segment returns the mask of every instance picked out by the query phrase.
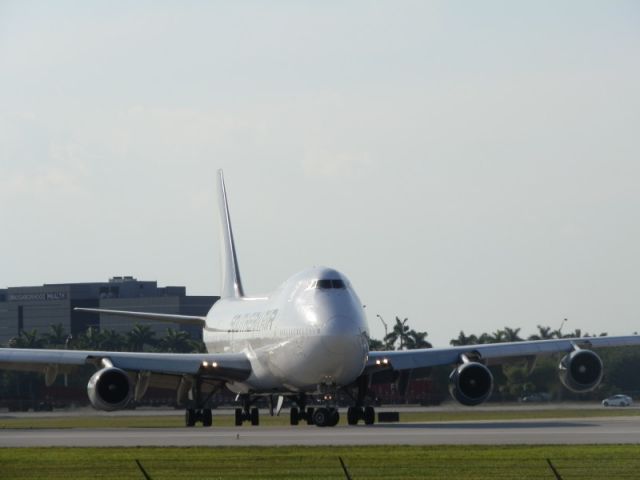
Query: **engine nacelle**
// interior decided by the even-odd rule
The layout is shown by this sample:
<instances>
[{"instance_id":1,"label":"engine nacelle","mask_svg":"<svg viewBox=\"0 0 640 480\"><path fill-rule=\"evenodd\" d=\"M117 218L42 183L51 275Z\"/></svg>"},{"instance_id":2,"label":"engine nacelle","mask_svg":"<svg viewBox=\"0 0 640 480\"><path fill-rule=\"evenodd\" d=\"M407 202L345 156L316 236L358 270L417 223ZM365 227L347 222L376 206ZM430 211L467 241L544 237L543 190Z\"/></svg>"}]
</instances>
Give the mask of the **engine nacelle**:
<instances>
[{"instance_id":1,"label":"engine nacelle","mask_svg":"<svg viewBox=\"0 0 640 480\"><path fill-rule=\"evenodd\" d=\"M581 393L591 391L599 385L603 375L603 364L599 356L592 351L588 350L578 349L563 357L559 365L559 377L564 386L575 393Z\"/></svg>"},{"instance_id":2,"label":"engine nacelle","mask_svg":"<svg viewBox=\"0 0 640 480\"><path fill-rule=\"evenodd\" d=\"M493 377L489 369L483 364L476 362L468 362L460 365L452 371L449 380L449 390L452 397L460 403L467 406L473 406L478 405L486 401L492 392L493 384Z\"/></svg>"},{"instance_id":3,"label":"engine nacelle","mask_svg":"<svg viewBox=\"0 0 640 480\"><path fill-rule=\"evenodd\" d=\"M125 408L133 396L134 389L129 375L123 370L113 367L108 367L100 370L93 375L88 383L87 390L89 399L94 408L99 410L112 411Z\"/></svg>"}]
</instances>

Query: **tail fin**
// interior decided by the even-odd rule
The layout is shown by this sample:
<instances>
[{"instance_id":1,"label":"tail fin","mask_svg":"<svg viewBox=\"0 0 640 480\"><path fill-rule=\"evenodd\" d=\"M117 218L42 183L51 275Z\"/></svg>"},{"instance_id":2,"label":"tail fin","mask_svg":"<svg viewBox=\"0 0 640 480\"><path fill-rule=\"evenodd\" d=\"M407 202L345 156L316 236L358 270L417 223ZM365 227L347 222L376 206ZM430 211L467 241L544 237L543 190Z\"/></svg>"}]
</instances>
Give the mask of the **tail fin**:
<instances>
[{"instance_id":1,"label":"tail fin","mask_svg":"<svg viewBox=\"0 0 640 480\"><path fill-rule=\"evenodd\" d=\"M219 183L218 187L221 230L221 261L222 273L221 298L235 297L239 298L244 296L244 293L240 276L236 252L230 218L224 179L222 170L218 170Z\"/></svg>"}]
</instances>

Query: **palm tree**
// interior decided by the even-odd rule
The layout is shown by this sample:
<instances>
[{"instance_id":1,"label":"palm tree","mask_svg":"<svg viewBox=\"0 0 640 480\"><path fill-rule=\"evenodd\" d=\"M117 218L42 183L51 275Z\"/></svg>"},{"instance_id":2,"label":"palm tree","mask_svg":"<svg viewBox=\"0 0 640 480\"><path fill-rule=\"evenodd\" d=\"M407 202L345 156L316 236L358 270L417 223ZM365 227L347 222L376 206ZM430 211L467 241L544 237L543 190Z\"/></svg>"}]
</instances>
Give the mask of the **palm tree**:
<instances>
[{"instance_id":1,"label":"palm tree","mask_svg":"<svg viewBox=\"0 0 640 480\"><path fill-rule=\"evenodd\" d=\"M396 316L396 322L391 332L385 336L384 341L387 346L389 350L393 350L395 343L399 341L399 346L398 350L403 350L407 342L408 337L410 330L409 326L407 325L408 319L400 320L400 318Z\"/></svg>"},{"instance_id":2,"label":"palm tree","mask_svg":"<svg viewBox=\"0 0 640 480\"><path fill-rule=\"evenodd\" d=\"M524 340L519 336L520 329L522 328L511 329L513 328L505 327L503 331L504 331L504 337L506 342L515 342Z\"/></svg>"},{"instance_id":3,"label":"palm tree","mask_svg":"<svg viewBox=\"0 0 640 480\"><path fill-rule=\"evenodd\" d=\"M457 339L453 339L450 341L450 345L454 346L473 345L478 343L478 339L476 335L472 334L468 336L461 330Z\"/></svg>"},{"instance_id":4,"label":"palm tree","mask_svg":"<svg viewBox=\"0 0 640 480\"><path fill-rule=\"evenodd\" d=\"M536 334L529 336L529 340L543 340L556 338L556 331L551 332L551 327L547 326L537 325L538 330L538 334Z\"/></svg>"},{"instance_id":5,"label":"palm tree","mask_svg":"<svg viewBox=\"0 0 640 480\"><path fill-rule=\"evenodd\" d=\"M112 329L102 330L100 333L100 337L99 342L101 350L118 351L122 349L125 345L125 340L123 336L116 331Z\"/></svg>"},{"instance_id":6,"label":"palm tree","mask_svg":"<svg viewBox=\"0 0 640 480\"><path fill-rule=\"evenodd\" d=\"M131 351L139 352L144 351L144 345L154 346L156 342L155 336L155 332L151 330L151 326L145 325L135 324L134 328L126 334L126 341Z\"/></svg>"},{"instance_id":7,"label":"palm tree","mask_svg":"<svg viewBox=\"0 0 640 480\"><path fill-rule=\"evenodd\" d=\"M378 339L368 338L369 346L369 350L372 351L382 351L386 349L386 346L383 341L379 340Z\"/></svg>"},{"instance_id":8,"label":"palm tree","mask_svg":"<svg viewBox=\"0 0 640 480\"><path fill-rule=\"evenodd\" d=\"M43 348L45 344L45 338L39 337L36 329L33 329L29 331L24 330L20 332L18 336L13 338L9 342L9 346L13 348L30 348L34 349Z\"/></svg>"},{"instance_id":9,"label":"palm tree","mask_svg":"<svg viewBox=\"0 0 640 480\"><path fill-rule=\"evenodd\" d=\"M86 331L80 334L74 339L74 343L73 348L80 349L86 349L95 350L100 349L100 332L98 328L93 326L89 326Z\"/></svg>"},{"instance_id":10,"label":"palm tree","mask_svg":"<svg viewBox=\"0 0 640 480\"><path fill-rule=\"evenodd\" d=\"M492 340L490 340L494 343L502 343L506 341L506 331L501 329L494 332L491 336Z\"/></svg>"},{"instance_id":11,"label":"palm tree","mask_svg":"<svg viewBox=\"0 0 640 480\"><path fill-rule=\"evenodd\" d=\"M66 332L62 324L58 323L59 324L50 325L49 332L44 334L43 337L46 343L47 347L54 348L61 348L65 346L69 336Z\"/></svg>"},{"instance_id":12,"label":"palm tree","mask_svg":"<svg viewBox=\"0 0 640 480\"><path fill-rule=\"evenodd\" d=\"M406 345L409 350L413 349L428 348L432 348L432 344L426 340L427 332L418 332L413 329L409 331Z\"/></svg>"},{"instance_id":13,"label":"palm tree","mask_svg":"<svg viewBox=\"0 0 640 480\"><path fill-rule=\"evenodd\" d=\"M189 353L194 351L196 347L188 332L174 329L172 328L167 328L165 336L158 342L158 346L162 351L176 353Z\"/></svg>"}]
</instances>

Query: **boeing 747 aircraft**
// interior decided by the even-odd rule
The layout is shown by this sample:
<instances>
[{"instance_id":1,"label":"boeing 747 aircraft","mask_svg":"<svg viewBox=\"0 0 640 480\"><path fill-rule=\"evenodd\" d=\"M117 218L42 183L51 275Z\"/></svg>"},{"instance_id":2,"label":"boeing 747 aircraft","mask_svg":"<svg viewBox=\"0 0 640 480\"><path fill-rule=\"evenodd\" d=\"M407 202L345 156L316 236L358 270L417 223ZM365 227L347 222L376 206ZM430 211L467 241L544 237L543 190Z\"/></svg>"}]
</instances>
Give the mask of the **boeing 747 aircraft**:
<instances>
[{"instance_id":1,"label":"boeing 747 aircraft","mask_svg":"<svg viewBox=\"0 0 640 480\"><path fill-rule=\"evenodd\" d=\"M0 349L0 368L44 373L45 384L51 385L59 375L86 363L97 367L87 386L89 400L96 409L111 411L125 408L131 400L140 400L150 386L174 389L179 403L186 405L185 424L190 427L199 422L206 426L212 425L212 411L207 407L213 394L224 387L236 393L241 406L235 413L236 425L259 425L259 414L254 402L261 396L269 396L272 412L281 410L285 396L295 404L290 410L290 423L295 426L301 421L321 427L337 425L339 418L336 397L339 391L351 391L352 404L347 411L348 424L375 423L375 411L367 401L367 393L373 377L388 374L388 379L437 365L451 365L450 392L455 400L467 406L479 405L490 397L494 379L487 365L519 357L530 357L561 352L565 354L559 365L560 380L571 391L585 392L596 388L603 375L602 361L590 348L640 344L640 336L561 339L398 351L368 351L369 330L362 304L349 280L340 271L319 266L295 274L268 296L258 298L245 295L239 270L223 176L220 170L218 182L222 242L222 295L205 317L93 309L82 309L104 315L119 315L133 318L201 326L208 353L184 354L22 349ZM322 404L311 407L310 397L321 397Z\"/></svg>"}]
</instances>

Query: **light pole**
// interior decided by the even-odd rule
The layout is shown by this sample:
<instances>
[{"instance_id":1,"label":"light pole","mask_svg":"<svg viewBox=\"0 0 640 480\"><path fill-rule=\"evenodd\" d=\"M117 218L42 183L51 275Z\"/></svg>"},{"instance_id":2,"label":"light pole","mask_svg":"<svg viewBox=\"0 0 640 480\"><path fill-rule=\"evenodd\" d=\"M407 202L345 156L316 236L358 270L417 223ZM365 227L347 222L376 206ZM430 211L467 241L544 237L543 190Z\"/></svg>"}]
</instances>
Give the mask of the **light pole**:
<instances>
[{"instance_id":1,"label":"light pole","mask_svg":"<svg viewBox=\"0 0 640 480\"><path fill-rule=\"evenodd\" d=\"M563 325L569 320L566 318L565 317L562 321L558 330L558 332L560 339L562 336L562 332L561 332Z\"/></svg>"},{"instance_id":2,"label":"light pole","mask_svg":"<svg viewBox=\"0 0 640 480\"><path fill-rule=\"evenodd\" d=\"M385 338L387 337L388 333L388 326L386 322L384 321L383 317L379 314L375 315L380 319L384 327L385 331Z\"/></svg>"}]
</instances>

